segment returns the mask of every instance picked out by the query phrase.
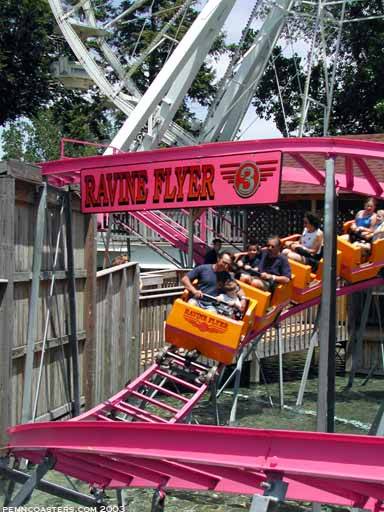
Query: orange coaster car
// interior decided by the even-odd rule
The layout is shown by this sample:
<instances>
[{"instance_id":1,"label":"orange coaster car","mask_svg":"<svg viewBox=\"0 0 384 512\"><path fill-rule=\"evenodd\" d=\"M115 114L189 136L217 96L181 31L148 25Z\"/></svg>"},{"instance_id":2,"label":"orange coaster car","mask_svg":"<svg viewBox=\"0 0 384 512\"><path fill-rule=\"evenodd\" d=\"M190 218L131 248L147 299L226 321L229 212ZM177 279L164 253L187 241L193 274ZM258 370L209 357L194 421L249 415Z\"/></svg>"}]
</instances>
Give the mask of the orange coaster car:
<instances>
[{"instance_id":1,"label":"orange coaster car","mask_svg":"<svg viewBox=\"0 0 384 512\"><path fill-rule=\"evenodd\" d=\"M239 321L201 308L191 304L182 299L176 299L166 321L165 332L165 338L168 343L175 345L180 348L185 348L189 350L196 349L203 355L207 357L225 364L231 364L242 338L249 332L253 325L253 319L256 306L256 301L249 299L247 309L243 319Z\"/></svg>"},{"instance_id":2,"label":"orange coaster car","mask_svg":"<svg viewBox=\"0 0 384 512\"><path fill-rule=\"evenodd\" d=\"M354 283L376 277L379 272L384 266L384 239L377 240L371 243L371 253L367 256L363 256L362 252L362 248L357 246L341 237L338 237L338 248L341 252L341 276L346 280L352 283ZM351 221L344 224L344 230L346 233L351 223Z\"/></svg>"},{"instance_id":3,"label":"orange coaster car","mask_svg":"<svg viewBox=\"0 0 384 512\"><path fill-rule=\"evenodd\" d=\"M259 289L245 283L238 281L239 285L242 289L247 298L252 299L257 302L254 314L253 330L258 331L273 323L282 308L290 303L292 291L292 280L288 283L283 285L281 284L277 286L273 294Z\"/></svg>"}]
</instances>

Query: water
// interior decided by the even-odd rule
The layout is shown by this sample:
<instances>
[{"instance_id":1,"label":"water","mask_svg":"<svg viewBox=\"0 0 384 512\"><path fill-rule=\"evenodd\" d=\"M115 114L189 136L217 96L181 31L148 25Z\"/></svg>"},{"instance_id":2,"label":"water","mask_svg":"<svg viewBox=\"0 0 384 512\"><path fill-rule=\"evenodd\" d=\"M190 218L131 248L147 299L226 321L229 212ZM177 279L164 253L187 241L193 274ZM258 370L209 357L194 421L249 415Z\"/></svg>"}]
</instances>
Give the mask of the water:
<instances>
[{"instance_id":1,"label":"water","mask_svg":"<svg viewBox=\"0 0 384 512\"><path fill-rule=\"evenodd\" d=\"M241 389L238 405L238 426L273 429L316 430L316 422L317 382L316 371L312 371L312 377L308 382L303 407L297 411L295 404L300 382L299 377L303 364L303 355L289 355L284 357L284 365L287 370L284 376L288 381L284 385L285 408L280 410L279 405L278 383L274 382ZM384 379L372 378L366 385L362 386L363 378L356 378L353 389L345 389L348 377L336 376L336 417L335 430L339 433L365 434L373 420L384 397ZM198 492L170 491L166 500L166 512L236 512L250 510L251 496L235 495L223 495L213 492ZM150 512L153 491L142 489L127 489L124 493L127 510L131 512ZM38 505L48 507L69 505L67 512L80 510L75 504L35 491L29 505ZM208 400L203 400L194 414L193 421L203 424L213 424L213 415L211 406ZM227 391L219 399L220 419L223 424L228 421L232 399L231 391ZM279 512L287 512L310 510L309 504L284 503L279 506ZM46 479L68 487L68 481L61 475L52 470ZM272 359L266 369L267 381L276 380L276 367ZM82 492L89 494L87 485L75 483ZM108 490L111 505L116 503L116 494ZM334 507L323 507L323 511L340 511L345 509ZM270 398L274 404L273 408L270 404Z\"/></svg>"}]
</instances>

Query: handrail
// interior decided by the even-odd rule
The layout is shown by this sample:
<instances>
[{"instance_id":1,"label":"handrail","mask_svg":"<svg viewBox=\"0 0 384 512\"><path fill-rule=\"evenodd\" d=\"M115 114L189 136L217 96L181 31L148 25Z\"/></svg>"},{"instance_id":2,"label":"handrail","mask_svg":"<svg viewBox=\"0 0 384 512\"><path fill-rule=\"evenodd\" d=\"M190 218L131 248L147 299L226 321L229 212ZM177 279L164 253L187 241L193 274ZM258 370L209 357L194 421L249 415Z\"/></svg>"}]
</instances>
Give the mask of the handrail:
<instances>
[{"instance_id":1,"label":"handrail","mask_svg":"<svg viewBox=\"0 0 384 512\"><path fill-rule=\"evenodd\" d=\"M101 148L111 148L113 153L111 154L124 153L124 151L109 144L98 143L87 141L82 140L63 137L60 141L60 159L69 159L73 157L65 156L65 143L67 142L75 144L94 147Z\"/></svg>"},{"instance_id":2,"label":"handrail","mask_svg":"<svg viewBox=\"0 0 384 512\"><path fill-rule=\"evenodd\" d=\"M101 277L121 270L124 268L132 267L137 265L137 262L127 262L122 264L109 267L105 269L96 272L96 277Z\"/></svg>"},{"instance_id":3,"label":"handrail","mask_svg":"<svg viewBox=\"0 0 384 512\"><path fill-rule=\"evenodd\" d=\"M164 298L181 296L184 287L179 287L181 288L177 291L172 292L168 293L159 294L151 295L150 294L146 295L141 294L140 297L140 301L146 300L150 300Z\"/></svg>"}]
</instances>

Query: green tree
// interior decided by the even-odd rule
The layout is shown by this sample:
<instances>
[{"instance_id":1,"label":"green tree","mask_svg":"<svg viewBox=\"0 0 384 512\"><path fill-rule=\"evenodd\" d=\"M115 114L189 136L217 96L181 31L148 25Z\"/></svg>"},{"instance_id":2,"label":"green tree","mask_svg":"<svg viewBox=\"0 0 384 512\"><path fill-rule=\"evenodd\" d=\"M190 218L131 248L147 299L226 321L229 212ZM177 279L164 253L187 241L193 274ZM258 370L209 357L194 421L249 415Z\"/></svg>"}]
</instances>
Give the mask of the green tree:
<instances>
[{"instance_id":1,"label":"green tree","mask_svg":"<svg viewBox=\"0 0 384 512\"><path fill-rule=\"evenodd\" d=\"M52 82L49 70L53 48L49 36L53 31L53 19L45 0L1 0L0 5L0 125L21 116L35 115L39 108L52 97Z\"/></svg>"},{"instance_id":2,"label":"green tree","mask_svg":"<svg viewBox=\"0 0 384 512\"><path fill-rule=\"evenodd\" d=\"M49 74L49 65L59 54L71 52L63 40L59 47L57 37L53 45L49 36L53 33L53 19L45 0L7 0L0 8L2 20L10 19L18 35L24 25L26 46L20 47L20 57L32 64L30 71L31 78L27 80L22 64L7 75L0 86L14 94L14 99L2 109L2 122L7 122L2 138L3 156L35 161L57 158L59 154L59 141L63 137L92 141L109 141L124 120L124 115L109 105L93 87L87 93L66 91L54 77ZM129 23L119 23L108 42L119 53L126 56L124 61L127 69L135 62L135 57L155 38L162 26L170 20L182 2L166 0L154 0L152 7L153 16L149 16L149 2L130 16ZM178 111L176 121L189 130L194 117L189 104L192 100L204 106L208 105L215 91L215 71L212 63L203 65L186 98ZM134 74L134 78L143 93L158 73L174 48L175 41L166 39L165 43L156 48ZM190 8L173 23L168 33L171 38L180 40L198 14L196 10ZM113 1L95 0L93 4L99 19L107 20L125 10L133 2L125 2L117 9ZM2 53L8 54L7 67L11 68L15 52L11 44L12 38L3 33L0 37ZM210 53L215 58L225 51L224 38L221 34ZM68 148L73 156L87 154L95 149L74 146ZM29 46L33 47L33 59L26 58ZM94 42L90 41L89 45L93 47L94 52L98 51ZM2 102L9 103L6 95L2 93ZM29 16L29 24L22 21ZM5 70L5 61L3 57L2 65ZM32 70L36 75L32 79ZM114 78L112 71L110 78Z\"/></svg>"},{"instance_id":3,"label":"green tree","mask_svg":"<svg viewBox=\"0 0 384 512\"><path fill-rule=\"evenodd\" d=\"M383 69L384 63L384 19L378 18L355 23L347 23L343 29L340 59L337 72L333 114L331 121L331 133L378 133L384 131L384 113L383 109L384 93ZM363 2L357 2L350 7L350 17L357 18L384 15L384 5L382 1L372 0Z\"/></svg>"},{"instance_id":4,"label":"green tree","mask_svg":"<svg viewBox=\"0 0 384 512\"><path fill-rule=\"evenodd\" d=\"M3 159L13 158L31 162L35 162L58 159L60 155L60 142L63 137L77 140L97 143L104 142L108 143L116 129L114 125L114 119L104 99L95 92L85 100L79 93L65 91L63 95L59 98L49 107L39 110L37 114L29 119L19 119L8 124L4 130L2 138ZM102 148L77 144L66 144L65 156L84 156L96 154L103 152Z\"/></svg>"},{"instance_id":5,"label":"green tree","mask_svg":"<svg viewBox=\"0 0 384 512\"><path fill-rule=\"evenodd\" d=\"M343 27L339 58L337 63L331 119L329 129L330 134L378 133L384 131L384 104L383 57L384 19L377 18L351 23L345 23ZM279 46L272 51L282 93L288 128L290 133L295 132L299 125L300 117L302 88L305 78L305 64L298 56L286 57ZM269 66L255 92L253 103L257 113L262 119L273 119L282 133L287 134L273 66ZM322 68L323 64L319 61L312 69L309 94L317 103L313 102L308 113L307 123L308 133L312 135L323 135L324 105L326 101L324 73ZM380 0L364 0L347 6L348 19L384 16L384 3ZM312 25L305 24L306 17L295 23L291 33L295 38L310 41ZM336 35L334 26L328 40L328 52L330 56L335 49ZM338 6L329 6L329 12L337 19L340 14ZM328 68L328 76L332 73L332 62Z\"/></svg>"}]
</instances>

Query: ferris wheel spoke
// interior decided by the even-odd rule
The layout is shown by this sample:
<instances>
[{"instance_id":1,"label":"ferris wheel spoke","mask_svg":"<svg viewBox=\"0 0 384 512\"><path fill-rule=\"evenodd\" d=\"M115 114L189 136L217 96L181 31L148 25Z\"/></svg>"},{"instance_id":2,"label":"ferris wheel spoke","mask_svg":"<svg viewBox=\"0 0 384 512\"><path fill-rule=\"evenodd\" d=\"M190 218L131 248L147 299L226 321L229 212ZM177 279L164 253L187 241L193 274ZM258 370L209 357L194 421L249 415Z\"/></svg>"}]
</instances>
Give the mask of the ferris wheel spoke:
<instances>
[{"instance_id":1,"label":"ferris wheel spoke","mask_svg":"<svg viewBox=\"0 0 384 512\"><path fill-rule=\"evenodd\" d=\"M239 63L234 73L225 86L225 92L221 99L212 113L210 118L206 120L203 130L200 136L200 140L232 140L235 136L246 113L253 96L254 90L258 84L268 63L270 56L284 26L288 13L294 2L293 0L283 0L272 9L256 37L253 44Z\"/></svg>"},{"instance_id":2,"label":"ferris wheel spoke","mask_svg":"<svg viewBox=\"0 0 384 512\"><path fill-rule=\"evenodd\" d=\"M128 149L134 142L136 136L146 123L149 116L160 106L160 111L168 112L163 119L163 131L171 117L168 113L175 112L182 101L187 89L186 85L192 82L205 58L206 53L214 41L218 32L222 27L236 0L209 0L186 34L147 90L134 111L113 140L112 145L121 149ZM189 68L188 78L184 71L185 67ZM181 81L181 86L176 83ZM183 75L180 81L181 74Z\"/></svg>"}]
</instances>

